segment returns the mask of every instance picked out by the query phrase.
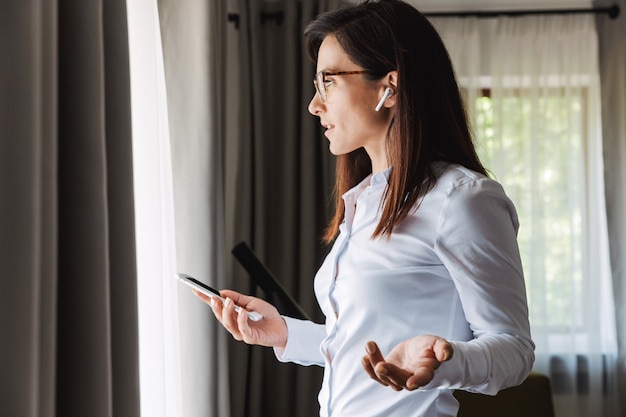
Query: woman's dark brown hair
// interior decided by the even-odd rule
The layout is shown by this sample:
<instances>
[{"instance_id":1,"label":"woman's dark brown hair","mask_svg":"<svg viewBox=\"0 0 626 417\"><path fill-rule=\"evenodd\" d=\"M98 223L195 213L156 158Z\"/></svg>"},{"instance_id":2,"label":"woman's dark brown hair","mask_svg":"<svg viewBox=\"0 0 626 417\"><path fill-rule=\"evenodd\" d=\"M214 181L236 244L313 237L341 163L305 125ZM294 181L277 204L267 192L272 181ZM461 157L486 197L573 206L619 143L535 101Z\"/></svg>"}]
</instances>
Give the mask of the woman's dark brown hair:
<instances>
[{"instance_id":1,"label":"woman's dark brown hair","mask_svg":"<svg viewBox=\"0 0 626 417\"><path fill-rule=\"evenodd\" d=\"M395 116L391 123L386 143L388 162L392 169L385 194L381 219L372 237L390 236L393 230L418 203L418 199L434 185L437 177L432 162L441 161L458 164L487 175L475 151L464 106L448 53L439 35L429 21L413 7L400 0L378 0L339 9L321 14L308 25L305 31L305 41L309 56L315 63L322 40L332 35L355 64L370 72L367 77L378 80L395 69L398 73L398 80ZM371 173L371 164L365 149L361 148L345 155L339 155L337 159L335 191L335 213L324 235L324 242L331 242L336 236L344 216L344 203L341 196Z\"/></svg>"}]
</instances>

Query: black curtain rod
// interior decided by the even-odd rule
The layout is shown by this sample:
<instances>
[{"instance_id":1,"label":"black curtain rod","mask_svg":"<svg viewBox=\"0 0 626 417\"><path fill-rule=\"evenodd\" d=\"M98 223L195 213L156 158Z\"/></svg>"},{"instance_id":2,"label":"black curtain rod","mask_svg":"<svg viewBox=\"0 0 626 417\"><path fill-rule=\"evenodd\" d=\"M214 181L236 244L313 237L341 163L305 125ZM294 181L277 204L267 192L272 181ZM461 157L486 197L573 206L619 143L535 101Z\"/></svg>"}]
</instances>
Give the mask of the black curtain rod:
<instances>
[{"instance_id":1,"label":"black curtain rod","mask_svg":"<svg viewBox=\"0 0 626 417\"><path fill-rule=\"evenodd\" d=\"M273 12L269 12L261 11L260 18L261 24L265 24L268 21L274 21L277 25L281 25L283 21L284 17L284 13L281 11ZM239 13L228 13L228 21L234 24L237 29L239 28Z\"/></svg>"},{"instance_id":2,"label":"black curtain rod","mask_svg":"<svg viewBox=\"0 0 626 417\"><path fill-rule=\"evenodd\" d=\"M557 9L516 10L473 11L430 12L422 13L428 17L467 17L490 18L501 16L517 17L528 15L544 15L567 14L607 14L612 19L616 19L620 13L620 7L616 4L607 7L589 8ZM261 11L261 23L264 24L268 21L274 21L279 25L283 23L284 15L282 11L271 13ZM239 15L236 13L228 13L228 21L234 23L235 27L239 28Z\"/></svg>"},{"instance_id":3,"label":"black curtain rod","mask_svg":"<svg viewBox=\"0 0 626 417\"><path fill-rule=\"evenodd\" d=\"M468 17L489 18L501 16L517 17L527 15L543 15L566 14L607 14L612 19L618 18L620 11L620 7L616 4L611 5L613 6L593 8L554 9L519 10L505 10L483 11L463 11L441 12L428 12L422 13L428 17Z\"/></svg>"}]
</instances>

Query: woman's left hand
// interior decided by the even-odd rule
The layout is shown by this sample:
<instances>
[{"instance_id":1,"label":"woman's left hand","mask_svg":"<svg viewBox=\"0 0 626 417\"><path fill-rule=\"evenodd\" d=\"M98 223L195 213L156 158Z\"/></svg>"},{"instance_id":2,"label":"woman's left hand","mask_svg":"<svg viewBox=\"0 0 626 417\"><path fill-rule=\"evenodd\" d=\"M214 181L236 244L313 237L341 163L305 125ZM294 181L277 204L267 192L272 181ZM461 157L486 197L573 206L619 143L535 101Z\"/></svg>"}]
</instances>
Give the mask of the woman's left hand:
<instances>
[{"instance_id":1,"label":"woman's left hand","mask_svg":"<svg viewBox=\"0 0 626 417\"><path fill-rule=\"evenodd\" d=\"M366 344L367 355L362 358L362 366L371 378L383 385L388 386L397 391L405 389L411 391L427 384L433 379L435 370L444 362L452 358L453 348L447 340L436 336L428 335L421 335L400 343L384 358L376 343L371 341Z\"/></svg>"}]
</instances>

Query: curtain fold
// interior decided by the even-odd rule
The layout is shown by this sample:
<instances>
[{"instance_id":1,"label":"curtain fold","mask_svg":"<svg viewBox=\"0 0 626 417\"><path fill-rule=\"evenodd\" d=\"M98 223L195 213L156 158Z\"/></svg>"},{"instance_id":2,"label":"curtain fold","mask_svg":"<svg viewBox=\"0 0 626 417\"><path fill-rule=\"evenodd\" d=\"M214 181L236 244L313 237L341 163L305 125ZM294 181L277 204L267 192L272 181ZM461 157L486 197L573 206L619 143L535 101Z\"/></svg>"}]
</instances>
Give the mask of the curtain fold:
<instances>
[{"instance_id":1,"label":"curtain fold","mask_svg":"<svg viewBox=\"0 0 626 417\"><path fill-rule=\"evenodd\" d=\"M184 402L183 394L187 385L183 383L185 357L181 348L183 336L181 319L185 311L178 299L180 284L173 278L177 272L173 191L172 163L162 45L159 27L159 17L156 0L127 0L131 78L133 152L135 195L137 264L138 306L140 360L141 412L143 416L157 417L193 415L189 410L196 408L197 401Z\"/></svg>"},{"instance_id":2,"label":"curtain fold","mask_svg":"<svg viewBox=\"0 0 626 417\"><path fill-rule=\"evenodd\" d=\"M225 167L225 183L234 185L226 201L232 203L227 208L226 248L230 249L240 241L246 241L286 288L311 316L320 321L321 317L313 292L313 277L327 248L322 245L320 238L329 217L329 200L332 190L334 163L316 120L306 110L314 91L312 80L315 66L307 60L303 42L304 27L317 13L337 6L338 2L309 0L297 1L265 1L243 0L238 2L239 30L228 32L236 37L238 79L228 84L237 86L238 118L231 119L229 127L237 136L230 135L225 150L228 159L235 162ZM271 349L231 343L229 350L232 416L316 416L320 411L316 400L323 370L315 367L303 368L293 364L278 364ZM256 292L249 277L236 263L231 261L230 286L243 292ZM280 15L279 20L271 18ZM259 291L258 296L266 296Z\"/></svg>"},{"instance_id":3,"label":"curtain fold","mask_svg":"<svg viewBox=\"0 0 626 417\"><path fill-rule=\"evenodd\" d=\"M224 71L226 14L224 0L159 0L158 5L165 71L171 149L176 237L176 253L179 272L187 273L216 288L227 288L223 257L228 251L224 244L223 142L227 140L224 135L225 100ZM215 319L209 307L199 301L187 287L180 289L179 300L182 403L184 417L217 416L230 416L230 407L227 377L229 364L227 348L228 335Z\"/></svg>"},{"instance_id":4,"label":"curtain fold","mask_svg":"<svg viewBox=\"0 0 626 417\"><path fill-rule=\"evenodd\" d=\"M111 325L112 384L113 416L137 416L139 412L138 322L137 309L136 253L134 195L134 186L130 181L133 177L133 160L130 101L130 84L126 2L117 0L102 2L103 23L106 28L103 32L104 47L105 99L106 170L109 247L110 302L108 307Z\"/></svg>"},{"instance_id":5,"label":"curtain fold","mask_svg":"<svg viewBox=\"0 0 626 417\"><path fill-rule=\"evenodd\" d=\"M618 393L615 383L615 318L608 252L608 236L606 219L600 115L597 36L593 16L562 15L520 18L478 19L434 19L448 47L467 100L476 134L478 151L486 166L502 184L516 205L520 218L519 238L526 278L532 333L537 346L535 370L551 377L557 416L619 416L615 403Z\"/></svg>"},{"instance_id":6,"label":"curtain fold","mask_svg":"<svg viewBox=\"0 0 626 417\"><path fill-rule=\"evenodd\" d=\"M0 34L3 59L0 63L0 130L2 137L0 144L0 218L1 266L4 274L0 286L0 322L3 340L0 344L0 414L15 416L137 416L139 412L136 292L129 84L125 1L89 2L61 0L5 2L0 7Z\"/></svg>"},{"instance_id":7,"label":"curtain fold","mask_svg":"<svg viewBox=\"0 0 626 417\"><path fill-rule=\"evenodd\" d=\"M620 396L619 410L626 413L626 219L624 215L626 211L626 120L624 116L626 112L626 50L624 43L626 36L626 0L609 2L620 6L621 12L618 18L613 20L605 16L597 17L600 59L599 63L601 84L605 188L607 217L609 234L609 245L613 284L616 323L618 342L618 357L616 365L616 371ZM606 5L607 1L593 1L597 5Z\"/></svg>"},{"instance_id":8,"label":"curtain fold","mask_svg":"<svg viewBox=\"0 0 626 417\"><path fill-rule=\"evenodd\" d=\"M56 219L58 194L56 177L57 165L57 106L56 62L57 50L57 19L45 17L55 14L57 5L51 2L40 7L37 1L5 2L0 5L0 48L3 58L0 62L0 197L0 263L3 273L0 283L0 375L0 415L53 416L55 412L57 273L58 250L56 243L58 228Z\"/></svg>"}]
</instances>

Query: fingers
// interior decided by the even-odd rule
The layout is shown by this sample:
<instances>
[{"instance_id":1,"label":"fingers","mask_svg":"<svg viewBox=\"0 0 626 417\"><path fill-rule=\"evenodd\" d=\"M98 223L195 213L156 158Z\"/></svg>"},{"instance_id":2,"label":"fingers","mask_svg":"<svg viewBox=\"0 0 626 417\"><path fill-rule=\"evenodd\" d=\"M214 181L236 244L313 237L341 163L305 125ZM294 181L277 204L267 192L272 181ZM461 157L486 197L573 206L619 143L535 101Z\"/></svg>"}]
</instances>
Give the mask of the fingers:
<instances>
[{"instance_id":1,"label":"fingers","mask_svg":"<svg viewBox=\"0 0 626 417\"><path fill-rule=\"evenodd\" d=\"M452 345L444 339L428 335L422 335L408 341L403 342L398 345L389 353L388 357L384 357L375 342L368 342L365 347L367 355L362 358L362 366L368 375L374 380L397 391L405 389L411 391L427 384L434 378L435 372L443 362L451 359L453 354Z\"/></svg>"},{"instance_id":2,"label":"fingers","mask_svg":"<svg viewBox=\"0 0 626 417\"><path fill-rule=\"evenodd\" d=\"M210 306L215 316L218 321L222 322L222 303L214 297L209 296L202 293L195 289L193 289L193 294Z\"/></svg>"},{"instance_id":3,"label":"fingers","mask_svg":"<svg viewBox=\"0 0 626 417\"><path fill-rule=\"evenodd\" d=\"M367 356L363 356L361 362L362 366L371 379L375 380L384 385L389 385L381 382L377 376L372 365L370 361L369 356L365 355Z\"/></svg>"},{"instance_id":4,"label":"fingers","mask_svg":"<svg viewBox=\"0 0 626 417\"><path fill-rule=\"evenodd\" d=\"M370 341L366 345L365 349L368 354L362 358L362 365L367 374L374 380L382 384L383 385L388 386L389 384L378 376L375 371L375 367L379 362L384 361L383 357L375 342Z\"/></svg>"},{"instance_id":5,"label":"fingers","mask_svg":"<svg viewBox=\"0 0 626 417\"><path fill-rule=\"evenodd\" d=\"M405 382L407 390L411 391L416 389L429 383L433 379L434 375L434 367L422 366L415 370L413 374L409 375Z\"/></svg>"},{"instance_id":6,"label":"fingers","mask_svg":"<svg viewBox=\"0 0 626 417\"><path fill-rule=\"evenodd\" d=\"M222 306L221 320L222 324L226 329L232 335L235 340L239 341L243 341L243 336L240 329L240 325L239 314L235 312L235 302L230 298L228 296ZM247 320L247 313L242 312L245 317ZM215 300L215 304L221 304L219 301Z\"/></svg>"},{"instance_id":7,"label":"fingers","mask_svg":"<svg viewBox=\"0 0 626 417\"><path fill-rule=\"evenodd\" d=\"M238 305L237 300L242 300L246 298L252 299L233 291L227 290L220 291L220 293L225 302L222 302L219 298L206 295L194 289L193 288L193 293L199 298L206 303L209 304L217 320L221 322L224 327L231 333L236 340L242 340L241 332L238 325L239 321L238 318L239 314L235 312L235 306ZM247 314L243 315L247 318Z\"/></svg>"},{"instance_id":8,"label":"fingers","mask_svg":"<svg viewBox=\"0 0 626 417\"><path fill-rule=\"evenodd\" d=\"M246 343L250 344L254 344L255 340L253 338L253 332L250 326L249 318L248 317L248 313L242 308L237 314L237 321L238 329L240 333L242 339Z\"/></svg>"},{"instance_id":9,"label":"fingers","mask_svg":"<svg viewBox=\"0 0 626 417\"><path fill-rule=\"evenodd\" d=\"M248 344L259 344L265 346L285 346L287 338L287 325L274 306L263 300L228 290L221 290L220 295L224 299L223 303L218 297L207 296L194 290L195 295L210 305L216 318L235 340L244 342ZM249 309L263 314L263 320L259 322L251 322L248 313Z\"/></svg>"},{"instance_id":10,"label":"fingers","mask_svg":"<svg viewBox=\"0 0 626 417\"><path fill-rule=\"evenodd\" d=\"M453 355L453 349L450 343L446 340L442 338L437 338L433 347L434 352L437 359L440 363L447 361L451 359Z\"/></svg>"},{"instance_id":11,"label":"fingers","mask_svg":"<svg viewBox=\"0 0 626 417\"><path fill-rule=\"evenodd\" d=\"M391 388L397 391L404 389L412 390L418 387L409 386L407 383L412 374L406 370L388 362L377 364L375 371L378 377L383 380L386 381Z\"/></svg>"},{"instance_id":12,"label":"fingers","mask_svg":"<svg viewBox=\"0 0 626 417\"><path fill-rule=\"evenodd\" d=\"M196 297L197 297L203 301L208 304L210 304L210 301L212 298L199 291L195 289L192 289L192 291Z\"/></svg>"},{"instance_id":13,"label":"fingers","mask_svg":"<svg viewBox=\"0 0 626 417\"><path fill-rule=\"evenodd\" d=\"M379 362L384 361L384 357L380 351L380 350L375 342L371 341L366 344L366 351L368 354L369 359L373 366Z\"/></svg>"},{"instance_id":14,"label":"fingers","mask_svg":"<svg viewBox=\"0 0 626 417\"><path fill-rule=\"evenodd\" d=\"M366 345L366 349L367 355L362 358L362 365L367 374L373 379L384 386L388 386L397 391L403 390L403 384L399 384L397 376L398 370L386 362L380 350L375 342L370 341Z\"/></svg>"},{"instance_id":15,"label":"fingers","mask_svg":"<svg viewBox=\"0 0 626 417\"><path fill-rule=\"evenodd\" d=\"M253 308L249 308L249 304L255 300L255 297L249 296L230 290L223 290L219 292L224 299L230 298L234 304L248 310Z\"/></svg>"}]
</instances>

